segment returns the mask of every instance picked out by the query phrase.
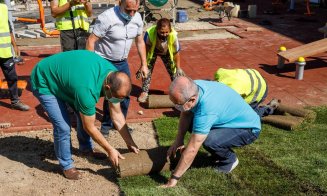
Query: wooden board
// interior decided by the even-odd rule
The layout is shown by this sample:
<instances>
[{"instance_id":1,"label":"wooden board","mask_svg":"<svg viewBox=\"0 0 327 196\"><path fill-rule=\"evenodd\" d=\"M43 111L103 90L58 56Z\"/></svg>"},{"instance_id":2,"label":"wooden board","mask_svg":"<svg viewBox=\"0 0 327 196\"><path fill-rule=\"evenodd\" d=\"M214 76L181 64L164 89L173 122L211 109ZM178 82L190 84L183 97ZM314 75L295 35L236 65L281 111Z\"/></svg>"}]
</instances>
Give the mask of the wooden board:
<instances>
[{"instance_id":1,"label":"wooden board","mask_svg":"<svg viewBox=\"0 0 327 196\"><path fill-rule=\"evenodd\" d=\"M287 61L290 62L294 62L300 57L307 57L322 53L327 51L327 38L320 40L307 44L294 48L287 50L288 51L279 52L278 55L279 56L283 58Z\"/></svg>"}]
</instances>

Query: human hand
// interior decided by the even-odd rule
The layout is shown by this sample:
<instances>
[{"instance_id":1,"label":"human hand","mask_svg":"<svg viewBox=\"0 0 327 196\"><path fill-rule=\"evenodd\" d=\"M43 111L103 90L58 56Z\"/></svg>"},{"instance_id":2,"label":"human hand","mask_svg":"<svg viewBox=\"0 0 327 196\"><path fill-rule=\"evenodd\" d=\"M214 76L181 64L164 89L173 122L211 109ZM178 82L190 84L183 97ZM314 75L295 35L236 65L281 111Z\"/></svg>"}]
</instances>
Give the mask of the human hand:
<instances>
[{"instance_id":1,"label":"human hand","mask_svg":"<svg viewBox=\"0 0 327 196\"><path fill-rule=\"evenodd\" d=\"M176 185L178 181L176 179L172 179L170 178L166 184L159 186L161 188L170 188L176 186Z\"/></svg>"},{"instance_id":2,"label":"human hand","mask_svg":"<svg viewBox=\"0 0 327 196\"><path fill-rule=\"evenodd\" d=\"M175 75L175 77L181 76L185 76L185 75L184 71L180 68L177 68Z\"/></svg>"},{"instance_id":3,"label":"human hand","mask_svg":"<svg viewBox=\"0 0 327 196\"><path fill-rule=\"evenodd\" d=\"M127 145L128 148L130 152L134 152L134 153L138 154L140 150L139 149L136 145Z\"/></svg>"},{"instance_id":4,"label":"human hand","mask_svg":"<svg viewBox=\"0 0 327 196\"><path fill-rule=\"evenodd\" d=\"M117 168L119 164L119 159L125 159L125 157L120 154L116 149L113 149L109 152L108 157L114 167Z\"/></svg>"},{"instance_id":5,"label":"human hand","mask_svg":"<svg viewBox=\"0 0 327 196\"><path fill-rule=\"evenodd\" d=\"M142 65L140 69L140 70L142 74L142 78L144 79L145 77L146 79L149 73L149 70L147 65Z\"/></svg>"},{"instance_id":6,"label":"human hand","mask_svg":"<svg viewBox=\"0 0 327 196\"><path fill-rule=\"evenodd\" d=\"M167 158L171 157L173 155L174 158L176 158L176 153L179 149L181 153L182 153L185 147L183 143L181 142L177 142L175 141L173 145L168 149L167 154Z\"/></svg>"}]
</instances>

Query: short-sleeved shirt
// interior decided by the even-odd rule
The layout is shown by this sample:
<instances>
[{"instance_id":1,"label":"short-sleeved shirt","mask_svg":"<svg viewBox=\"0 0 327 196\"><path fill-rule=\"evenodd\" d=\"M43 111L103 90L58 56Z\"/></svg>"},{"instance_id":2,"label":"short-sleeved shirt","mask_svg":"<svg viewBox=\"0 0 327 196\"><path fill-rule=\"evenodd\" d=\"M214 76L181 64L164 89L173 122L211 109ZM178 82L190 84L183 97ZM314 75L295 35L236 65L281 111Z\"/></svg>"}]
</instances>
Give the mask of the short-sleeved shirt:
<instances>
[{"instance_id":1,"label":"short-sleeved shirt","mask_svg":"<svg viewBox=\"0 0 327 196\"><path fill-rule=\"evenodd\" d=\"M96 36L100 38L95 44L95 52L104 58L113 61L119 61L123 60L127 58L134 38L135 38L143 33L143 22L140 14L137 11L129 22L122 18L120 14L120 10L119 6L116 6L107 10L98 16L95 22L93 32Z\"/></svg>"},{"instance_id":2,"label":"short-sleeved shirt","mask_svg":"<svg viewBox=\"0 0 327 196\"><path fill-rule=\"evenodd\" d=\"M190 110L194 113L193 126L193 133L200 134L208 134L211 129L218 128L237 128L252 129L252 133L259 133L261 129L261 125L260 118L257 114L243 99L239 94L229 87L224 84L213 81L196 80L195 82L199 88L199 94L198 101L195 106L195 107Z\"/></svg>"},{"instance_id":3,"label":"short-sleeved shirt","mask_svg":"<svg viewBox=\"0 0 327 196\"><path fill-rule=\"evenodd\" d=\"M94 115L96 111L95 106L99 99L105 78L111 72L117 69L109 62L93 52L85 50L75 50L73 51L69 51L56 54L40 61L34 68L31 74L31 82L33 90L37 90L40 94L56 96L60 100L64 101L81 113L88 116Z\"/></svg>"},{"instance_id":4,"label":"short-sleeved shirt","mask_svg":"<svg viewBox=\"0 0 327 196\"><path fill-rule=\"evenodd\" d=\"M155 49L155 53L158 55L166 55L168 50L168 41L166 40L164 41L157 41L156 44ZM177 35L175 38L175 43L174 41L173 45L175 49L176 53L180 51L181 50L180 46ZM144 38L145 44L149 46L150 48L152 45L147 31L144 36Z\"/></svg>"}]
</instances>

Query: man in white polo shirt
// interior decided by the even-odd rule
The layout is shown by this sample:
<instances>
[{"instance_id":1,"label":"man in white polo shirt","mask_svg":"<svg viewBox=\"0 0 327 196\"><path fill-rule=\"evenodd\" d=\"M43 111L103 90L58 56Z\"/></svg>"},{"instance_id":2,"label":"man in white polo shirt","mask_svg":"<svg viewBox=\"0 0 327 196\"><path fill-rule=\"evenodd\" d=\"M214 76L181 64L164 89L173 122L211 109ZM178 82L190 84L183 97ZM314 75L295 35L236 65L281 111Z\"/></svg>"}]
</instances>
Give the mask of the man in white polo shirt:
<instances>
[{"instance_id":1,"label":"man in white polo shirt","mask_svg":"<svg viewBox=\"0 0 327 196\"><path fill-rule=\"evenodd\" d=\"M88 37L86 49L93 51L109 61L120 71L124 72L130 77L130 72L127 60L127 58L134 39L141 61L141 65L140 69L143 76L148 76L148 69L146 61L146 50L143 38L143 22L141 16L137 11L139 7L139 0L120 0L119 5L109 9L99 15L95 22L92 34ZM104 136L108 136L109 130L113 128L113 124L110 117L108 102L105 100L103 104L103 118L101 126L101 131ZM121 108L123 113L126 118L130 100L129 96L121 103Z\"/></svg>"}]
</instances>

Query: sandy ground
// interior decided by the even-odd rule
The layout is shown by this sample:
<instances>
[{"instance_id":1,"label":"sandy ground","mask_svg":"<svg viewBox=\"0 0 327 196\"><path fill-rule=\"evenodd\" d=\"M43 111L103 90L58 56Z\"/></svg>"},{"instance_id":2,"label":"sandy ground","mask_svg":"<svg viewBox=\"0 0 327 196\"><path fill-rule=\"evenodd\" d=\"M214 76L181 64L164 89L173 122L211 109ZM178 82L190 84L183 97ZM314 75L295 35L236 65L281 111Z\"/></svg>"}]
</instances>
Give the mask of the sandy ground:
<instances>
[{"instance_id":1,"label":"sandy ground","mask_svg":"<svg viewBox=\"0 0 327 196\"><path fill-rule=\"evenodd\" d=\"M109 160L96 160L93 158L86 158L78 155L78 144L76 136L76 131L72 129L72 135L73 157L76 167L80 170L83 175L83 179L76 181L69 180L63 177L63 176L55 156L53 148L53 143L52 130L43 130L39 131L1 135L0 136L0 195L92 195L119 195L120 191L117 182L117 176L114 170L111 166ZM157 147L156 135L152 123L136 123L128 125L134 128L132 136L140 149L145 149ZM123 153L127 152L125 144L117 131L112 131L108 139L109 143Z\"/></svg>"}]
</instances>

